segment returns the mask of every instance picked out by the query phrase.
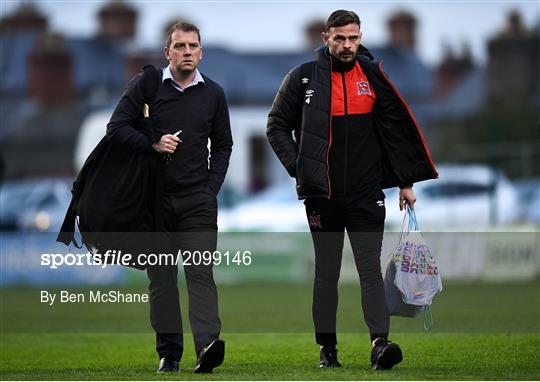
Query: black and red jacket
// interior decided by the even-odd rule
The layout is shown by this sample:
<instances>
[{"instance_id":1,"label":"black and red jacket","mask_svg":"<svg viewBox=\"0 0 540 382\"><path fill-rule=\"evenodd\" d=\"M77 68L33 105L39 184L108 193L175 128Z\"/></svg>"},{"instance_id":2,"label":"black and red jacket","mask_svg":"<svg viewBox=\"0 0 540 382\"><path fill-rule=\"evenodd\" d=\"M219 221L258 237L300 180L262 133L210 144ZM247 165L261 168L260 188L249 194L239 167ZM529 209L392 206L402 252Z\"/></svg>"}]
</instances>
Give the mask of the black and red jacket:
<instances>
[{"instance_id":1,"label":"black and red jacket","mask_svg":"<svg viewBox=\"0 0 540 382\"><path fill-rule=\"evenodd\" d=\"M302 76L302 66L296 67L287 74L277 94L268 116L267 135L276 154L291 176L296 178L298 198L324 197L331 198L334 193L331 186L338 187L338 193L350 193L367 182L378 181L382 188L408 185L420 181L438 177L422 133L411 111L396 89L382 70L381 63L373 60L367 49L360 47L356 61L368 81L355 81L354 73L350 82L345 81L345 89L354 91L354 87L358 86L357 92L367 92L366 85L355 82L368 82L369 89L375 98L371 113L360 110L344 110L347 103L343 98L343 111L337 108L338 101L333 103L339 92L334 92L332 77L332 62L326 46L315 51L316 60L311 65L311 76ZM364 134L367 130L342 129L341 133L333 130L346 126L333 126L339 120L341 112L344 124L360 122L363 127L372 125L373 136L359 136L351 140L350 134ZM379 168L372 167L378 162L366 160L369 156L361 150L366 150L379 159ZM334 139L339 140L340 150L332 150ZM379 151L372 145L375 140L378 144ZM357 163L357 158L364 159L365 163ZM363 141L367 146L355 144Z\"/></svg>"},{"instance_id":2,"label":"black and red jacket","mask_svg":"<svg viewBox=\"0 0 540 382\"><path fill-rule=\"evenodd\" d=\"M367 77L358 62L354 60L349 63L344 63L332 58L331 73L332 82L331 111L331 143L328 160L331 192L335 196L353 195L358 196L371 194L373 189L379 189L382 178L381 151L376 134L373 121L373 112L376 101L376 95Z\"/></svg>"}]
</instances>

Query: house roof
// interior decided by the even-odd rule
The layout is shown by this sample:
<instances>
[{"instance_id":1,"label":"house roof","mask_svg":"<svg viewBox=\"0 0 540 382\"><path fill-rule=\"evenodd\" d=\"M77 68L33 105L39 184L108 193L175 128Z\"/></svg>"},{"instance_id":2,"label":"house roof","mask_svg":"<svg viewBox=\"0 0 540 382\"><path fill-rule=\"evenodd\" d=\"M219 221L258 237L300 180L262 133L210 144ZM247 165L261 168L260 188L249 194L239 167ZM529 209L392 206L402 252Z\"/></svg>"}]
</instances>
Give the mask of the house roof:
<instances>
[{"instance_id":1,"label":"house roof","mask_svg":"<svg viewBox=\"0 0 540 382\"><path fill-rule=\"evenodd\" d=\"M200 66L203 72L223 86L231 103L246 104L258 104L271 103L286 73L295 66L313 59L312 52L292 52L251 53L237 52L219 47L205 47L205 54ZM99 37L89 38L66 38L66 44L74 60L74 83L78 90L84 93L97 84L118 92L125 86L125 69L126 45L121 42L109 40ZM403 95L412 102L421 101L430 96L433 83L431 70L421 62L414 52L387 47L371 49L376 59L384 59L384 68ZM0 35L0 68L3 74L0 83L0 92L25 94L27 79L27 59L37 36L36 32L16 35L4 34ZM156 50L157 57L162 54Z\"/></svg>"},{"instance_id":2,"label":"house roof","mask_svg":"<svg viewBox=\"0 0 540 382\"><path fill-rule=\"evenodd\" d=\"M457 85L443 100L439 101L432 111L432 118L442 119L460 117L466 116L473 113L479 109L484 105L486 97L485 74L485 69L476 67L461 80Z\"/></svg>"}]
</instances>

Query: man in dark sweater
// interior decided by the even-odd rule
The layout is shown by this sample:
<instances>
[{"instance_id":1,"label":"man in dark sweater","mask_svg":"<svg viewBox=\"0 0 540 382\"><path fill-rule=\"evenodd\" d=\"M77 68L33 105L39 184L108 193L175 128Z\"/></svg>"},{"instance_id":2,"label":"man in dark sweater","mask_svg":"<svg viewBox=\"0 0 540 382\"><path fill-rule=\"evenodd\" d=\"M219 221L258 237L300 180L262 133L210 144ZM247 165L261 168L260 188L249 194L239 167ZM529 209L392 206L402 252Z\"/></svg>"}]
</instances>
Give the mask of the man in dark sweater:
<instances>
[{"instance_id":1,"label":"man in dark sweater","mask_svg":"<svg viewBox=\"0 0 540 382\"><path fill-rule=\"evenodd\" d=\"M232 148L232 140L227 103L223 89L216 83L198 71L197 66L202 57L199 28L191 24L179 21L169 29L165 50L169 65L163 69L160 83L150 111L153 127L161 137L156 143L135 128L137 120L141 118L144 100L139 76L132 80L116 108L107 127L107 136L115 143L126 145L137 151L151 154L156 152L167 161L164 172L164 227L171 234L175 248L184 251L215 251L217 240L217 206L216 197L224 180ZM184 266L189 298L189 316L197 354L196 373L209 373L224 361L224 342L219 339L221 324L218 312L217 292L213 277L212 265L198 264L192 261ZM183 354L183 335L177 283L178 264L159 264L146 267L149 279L151 325L156 332L156 349L160 359L158 372L169 372L178 371L178 364Z\"/></svg>"},{"instance_id":2,"label":"man in dark sweater","mask_svg":"<svg viewBox=\"0 0 540 382\"><path fill-rule=\"evenodd\" d=\"M421 132L407 105L370 54L360 43L362 35L358 16L352 11L339 10L331 14L322 37L325 46L315 52L316 60L292 69L285 78L277 94L268 117L267 134L274 151L290 175L296 178L298 197L305 200L306 211L315 249L315 274L312 310L316 341L320 346L320 367L341 367L337 354L336 318L338 303L338 289L345 229L349 236L361 285L364 318L369 330L372 344L371 363L373 369L389 369L402 360L401 348L388 340L389 318L380 264L380 259L385 217L385 206L383 188L399 186L400 210L408 203L412 209L416 198L411 188L413 182L438 177Z\"/></svg>"}]
</instances>

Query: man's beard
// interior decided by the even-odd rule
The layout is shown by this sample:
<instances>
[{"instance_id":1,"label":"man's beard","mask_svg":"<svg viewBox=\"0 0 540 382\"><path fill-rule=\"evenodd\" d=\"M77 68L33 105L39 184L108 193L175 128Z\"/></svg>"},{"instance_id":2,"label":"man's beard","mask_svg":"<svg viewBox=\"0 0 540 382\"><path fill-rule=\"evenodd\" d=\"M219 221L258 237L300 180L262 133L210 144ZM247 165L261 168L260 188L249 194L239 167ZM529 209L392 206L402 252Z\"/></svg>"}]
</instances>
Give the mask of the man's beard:
<instances>
[{"instance_id":1,"label":"man's beard","mask_svg":"<svg viewBox=\"0 0 540 382\"><path fill-rule=\"evenodd\" d=\"M348 63L353 62L356 54L352 51L347 51L351 53L351 55L345 56L342 54L345 52L338 53L334 51L330 50L330 53L334 60L344 63Z\"/></svg>"},{"instance_id":2,"label":"man's beard","mask_svg":"<svg viewBox=\"0 0 540 382\"><path fill-rule=\"evenodd\" d=\"M349 53L348 55L342 54L345 52L338 54L336 58L340 61L344 62L348 62L346 63L353 61L355 56L354 52L350 51L347 52Z\"/></svg>"}]
</instances>

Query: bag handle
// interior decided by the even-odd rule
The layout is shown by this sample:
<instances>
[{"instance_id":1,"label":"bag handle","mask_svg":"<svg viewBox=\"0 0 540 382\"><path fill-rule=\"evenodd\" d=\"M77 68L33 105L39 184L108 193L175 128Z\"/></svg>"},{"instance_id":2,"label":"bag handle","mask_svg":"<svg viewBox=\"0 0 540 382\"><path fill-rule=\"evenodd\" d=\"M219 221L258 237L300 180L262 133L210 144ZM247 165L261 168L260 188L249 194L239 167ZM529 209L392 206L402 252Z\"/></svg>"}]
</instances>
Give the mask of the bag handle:
<instances>
[{"instance_id":1,"label":"bag handle","mask_svg":"<svg viewBox=\"0 0 540 382\"><path fill-rule=\"evenodd\" d=\"M409 233L410 229L409 231L408 227L406 232L405 230L409 223L409 215L408 213L404 213L400 231L400 235L399 235L395 248L399 248L398 247L403 238L405 233Z\"/></svg>"},{"instance_id":2,"label":"bag handle","mask_svg":"<svg viewBox=\"0 0 540 382\"><path fill-rule=\"evenodd\" d=\"M407 202L406 204L406 216L407 214L409 218L408 221L408 232L415 231L419 231L419 229L414 209L411 208Z\"/></svg>"},{"instance_id":3,"label":"bag handle","mask_svg":"<svg viewBox=\"0 0 540 382\"><path fill-rule=\"evenodd\" d=\"M406 204L406 209L403 218L401 226L400 235L396 247L397 247L402 240L405 233L409 233L414 230L419 231L418 223L417 222L415 212L413 209L412 210L407 202Z\"/></svg>"},{"instance_id":4,"label":"bag handle","mask_svg":"<svg viewBox=\"0 0 540 382\"><path fill-rule=\"evenodd\" d=\"M429 331L432 329L434 321L433 320L432 312L431 308L431 304L425 308L424 312L423 327L425 331Z\"/></svg>"},{"instance_id":5,"label":"bag handle","mask_svg":"<svg viewBox=\"0 0 540 382\"><path fill-rule=\"evenodd\" d=\"M148 115L145 115L145 117L149 117L149 112L159 87L161 77L161 73L152 65L145 65L143 68L142 82L141 86L145 105L143 113Z\"/></svg>"}]
</instances>

